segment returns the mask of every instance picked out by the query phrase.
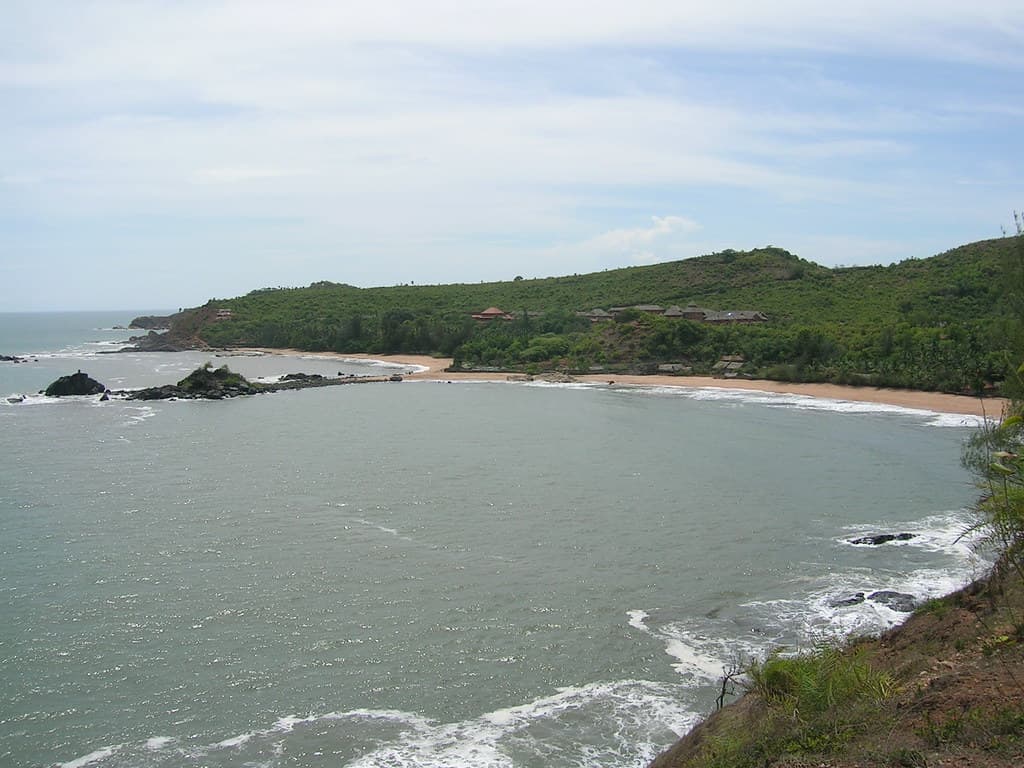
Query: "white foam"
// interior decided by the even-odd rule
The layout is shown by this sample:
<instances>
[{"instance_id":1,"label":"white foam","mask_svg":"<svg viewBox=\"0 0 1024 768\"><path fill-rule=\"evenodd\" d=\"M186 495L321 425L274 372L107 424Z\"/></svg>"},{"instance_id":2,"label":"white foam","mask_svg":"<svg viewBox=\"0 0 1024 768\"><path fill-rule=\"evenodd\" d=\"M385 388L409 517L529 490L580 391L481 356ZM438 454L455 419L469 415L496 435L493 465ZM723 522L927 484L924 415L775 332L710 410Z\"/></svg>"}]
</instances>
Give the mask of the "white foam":
<instances>
[{"instance_id":1,"label":"white foam","mask_svg":"<svg viewBox=\"0 0 1024 768\"><path fill-rule=\"evenodd\" d=\"M554 694L523 705L500 709L463 722L428 726L413 734L405 733L399 743L387 744L348 764L352 768L374 768L412 766L419 768L438 768L442 766L507 767L514 763L504 746L512 739L519 750L531 751L530 728L542 724L545 735L560 728L583 728L614 735L614 741L603 745L584 746L578 738L565 741L578 744L579 753L574 755L563 746L559 752L560 763L571 765L616 764L644 764L663 748L666 730L680 736L699 719L699 715L681 704L677 695L669 685L640 681L621 681L562 688ZM532 741L536 758L551 757L545 745ZM587 723L581 724L578 716L581 710L588 712ZM653 732L658 732L662 739L656 744L649 740Z\"/></svg>"},{"instance_id":2,"label":"white foam","mask_svg":"<svg viewBox=\"0 0 1024 768\"><path fill-rule=\"evenodd\" d=\"M554 389L581 390L586 390L598 388L604 389L607 385L588 382L560 382L548 381L541 379L535 379L532 381L525 381L521 382L513 380L509 383L520 383L532 387Z\"/></svg>"},{"instance_id":3,"label":"white foam","mask_svg":"<svg viewBox=\"0 0 1024 768\"><path fill-rule=\"evenodd\" d=\"M60 764L60 768L83 768L101 761L111 756L120 749L120 745L115 745L101 748L79 758Z\"/></svg>"},{"instance_id":4,"label":"white foam","mask_svg":"<svg viewBox=\"0 0 1024 768\"><path fill-rule=\"evenodd\" d=\"M702 686L719 681L725 669L743 659L761 657L778 646L809 647L824 639L838 641L853 635L873 635L904 622L911 615L869 598L873 592L892 591L910 595L919 603L951 593L983 573L992 563L973 548L971 537L963 535L971 515L963 509L929 515L917 521L848 527L857 534L891 530L916 532L912 540L892 543L902 549L888 549L889 545L863 548L868 560L872 550L878 553L879 566L849 566L809 579L805 594L776 599L751 600L737 605L732 618L690 617L658 627L645 610L628 611L628 625L664 642L666 654L675 659L671 666L682 676ZM915 565L914 548L942 555L950 564L937 566L933 557L927 565ZM835 604L860 592L863 600L850 606ZM835 546L849 546L850 534L835 538Z\"/></svg>"},{"instance_id":5,"label":"white foam","mask_svg":"<svg viewBox=\"0 0 1024 768\"><path fill-rule=\"evenodd\" d=\"M700 651L694 643L677 638L669 641L666 646L666 653L678 660L671 665L680 675L689 676L707 682L713 682L722 676L724 664L722 660L711 655Z\"/></svg>"},{"instance_id":6,"label":"white foam","mask_svg":"<svg viewBox=\"0 0 1024 768\"><path fill-rule=\"evenodd\" d=\"M871 549L898 547L918 548L949 555L972 565L982 565L984 561L973 547L978 537L974 530L976 519L967 508L929 515L917 521L897 522L888 521L870 525L859 524L843 527L849 533L835 540L840 543ZM893 540L880 545L853 545L853 540L871 535L889 533L909 532L914 534L913 538L902 540Z\"/></svg>"},{"instance_id":7,"label":"white foam","mask_svg":"<svg viewBox=\"0 0 1024 768\"><path fill-rule=\"evenodd\" d=\"M128 413L128 419L123 425L128 426L140 423L156 415L156 410L151 406L130 406L125 409L134 413Z\"/></svg>"},{"instance_id":8,"label":"white foam","mask_svg":"<svg viewBox=\"0 0 1024 768\"><path fill-rule=\"evenodd\" d=\"M273 729L274 731L290 732L294 730L297 725L313 722L318 719L316 716L310 715L305 717L293 716L284 716L275 721Z\"/></svg>"},{"instance_id":9,"label":"white foam","mask_svg":"<svg viewBox=\"0 0 1024 768\"><path fill-rule=\"evenodd\" d=\"M243 745L251 740L256 734L254 733L244 733L218 742L214 747L218 749L228 749Z\"/></svg>"},{"instance_id":10,"label":"white foam","mask_svg":"<svg viewBox=\"0 0 1024 768\"><path fill-rule=\"evenodd\" d=\"M670 624L655 631L646 625L646 620L651 616L644 610L632 610L627 613L629 617L628 625L664 642L665 653L676 660L671 666L680 676L687 677L700 684L711 683L720 679L726 666L723 648L714 648L714 654L707 647L709 643L706 638L699 638L677 625Z\"/></svg>"},{"instance_id":11,"label":"white foam","mask_svg":"<svg viewBox=\"0 0 1024 768\"><path fill-rule=\"evenodd\" d=\"M868 598L852 605L833 605L838 601L859 593L867 596L876 591L892 591L912 595L918 603L956 591L988 568L992 562L973 548L974 536L965 535L971 516L965 509L926 516L916 522L880 524L872 527L852 526L847 529L858 535L887 530L915 532L915 537L905 541L896 541L863 549L879 551L879 567L850 568L828 574L822 585L811 592L805 600L791 599L746 603L746 607L761 608L783 625L789 624L800 631L802 641L809 642L824 635L838 637L853 634L874 634L902 623L909 615ZM899 563L891 562L895 554L889 547L922 549L947 556L952 561L948 567L919 567L901 571ZM849 545L849 536L843 536L836 543Z\"/></svg>"},{"instance_id":12,"label":"white foam","mask_svg":"<svg viewBox=\"0 0 1024 768\"><path fill-rule=\"evenodd\" d=\"M650 616L647 612L641 609L637 610L632 610L627 612L629 619L628 624L632 627L649 633L649 631L644 621Z\"/></svg>"},{"instance_id":13,"label":"white foam","mask_svg":"<svg viewBox=\"0 0 1024 768\"><path fill-rule=\"evenodd\" d=\"M333 712L320 717L324 720L379 720L396 723L410 727L417 731L425 731L434 726L436 721L425 718L418 715L397 710L357 709L343 712Z\"/></svg>"},{"instance_id":14,"label":"white foam","mask_svg":"<svg viewBox=\"0 0 1024 768\"><path fill-rule=\"evenodd\" d=\"M405 370L411 373L419 373L429 371L429 367L421 365L408 363L402 363L375 359L342 357L338 358L326 358L314 356L308 356L301 359L317 360L321 361L328 360L335 360L346 363L376 368L380 368L400 370Z\"/></svg>"},{"instance_id":15,"label":"white foam","mask_svg":"<svg viewBox=\"0 0 1024 768\"><path fill-rule=\"evenodd\" d=\"M740 405L761 405L771 407L813 411L822 411L849 414L866 414L875 413L911 417L921 420L928 426L942 427L975 428L983 424L986 420L976 416L947 413L888 404L808 396L792 393L777 393L754 390L707 387L663 386L617 386L614 391L654 395L683 397L691 400L733 403Z\"/></svg>"},{"instance_id":16,"label":"white foam","mask_svg":"<svg viewBox=\"0 0 1024 768\"><path fill-rule=\"evenodd\" d=\"M354 522L367 526L396 537L406 541L412 541L412 539L406 536L401 535L397 529L384 526L362 518L353 518Z\"/></svg>"},{"instance_id":17,"label":"white foam","mask_svg":"<svg viewBox=\"0 0 1024 768\"><path fill-rule=\"evenodd\" d=\"M551 732L563 732L566 736L554 739L562 765L644 765L671 741L691 728L700 717L694 706L685 704L686 690L672 684L625 680L558 689L554 693L520 705L502 708L457 722L441 723L418 714L396 710L358 709L306 715L288 715L277 718L269 728L253 730L187 751L197 762L214 751L284 749L289 734L318 723L349 723L356 728L359 721L376 722L392 729L373 728L369 750L345 763L349 768L438 768L458 765L476 768L513 766L510 748L534 762L552 755ZM152 753L173 742L168 737L154 737L139 745ZM98 752L79 760L99 761L110 754ZM81 768L89 762L80 762L63 768Z\"/></svg>"}]
</instances>

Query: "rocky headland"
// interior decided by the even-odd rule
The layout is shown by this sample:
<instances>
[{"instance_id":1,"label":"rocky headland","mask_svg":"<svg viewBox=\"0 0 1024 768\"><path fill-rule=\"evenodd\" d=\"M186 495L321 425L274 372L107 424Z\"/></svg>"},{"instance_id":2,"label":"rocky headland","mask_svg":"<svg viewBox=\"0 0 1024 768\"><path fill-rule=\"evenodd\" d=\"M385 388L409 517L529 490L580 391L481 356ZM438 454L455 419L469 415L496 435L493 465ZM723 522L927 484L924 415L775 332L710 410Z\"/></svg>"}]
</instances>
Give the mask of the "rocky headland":
<instances>
[{"instance_id":1,"label":"rocky headland","mask_svg":"<svg viewBox=\"0 0 1024 768\"><path fill-rule=\"evenodd\" d=\"M140 316L133 319L129 324L128 328L132 329L151 330L166 330L170 328L174 315L160 316L153 315L151 316Z\"/></svg>"}]
</instances>

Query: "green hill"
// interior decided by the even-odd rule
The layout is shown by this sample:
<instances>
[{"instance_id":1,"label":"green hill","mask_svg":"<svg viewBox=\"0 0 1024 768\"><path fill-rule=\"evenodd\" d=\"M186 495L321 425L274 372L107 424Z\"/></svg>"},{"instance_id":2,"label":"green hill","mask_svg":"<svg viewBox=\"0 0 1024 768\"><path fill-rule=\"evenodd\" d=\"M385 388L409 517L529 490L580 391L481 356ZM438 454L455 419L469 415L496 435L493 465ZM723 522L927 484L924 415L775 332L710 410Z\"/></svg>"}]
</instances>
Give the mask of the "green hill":
<instances>
[{"instance_id":1,"label":"green hill","mask_svg":"<svg viewBox=\"0 0 1024 768\"><path fill-rule=\"evenodd\" d=\"M580 275L490 283L362 288L323 281L304 288L261 289L238 298L217 300L177 316L172 331L218 346L241 345L375 353L423 353L453 356L461 366L515 369L648 370L660 363L675 362L699 372L710 371L723 354L744 357L744 374L773 378L879 384L955 391L982 390L1003 377L1007 333L1002 288L1008 266L1024 244L1019 236L969 244L930 258L908 260L888 267L825 268L773 246L746 252L729 251L680 261ZM641 304L696 305L714 310L756 310L767 314L769 322L746 326L710 324L627 312L612 323L592 324L576 312ZM469 316L494 305L516 316L514 321L480 323Z\"/></svg>"}]
</instances>

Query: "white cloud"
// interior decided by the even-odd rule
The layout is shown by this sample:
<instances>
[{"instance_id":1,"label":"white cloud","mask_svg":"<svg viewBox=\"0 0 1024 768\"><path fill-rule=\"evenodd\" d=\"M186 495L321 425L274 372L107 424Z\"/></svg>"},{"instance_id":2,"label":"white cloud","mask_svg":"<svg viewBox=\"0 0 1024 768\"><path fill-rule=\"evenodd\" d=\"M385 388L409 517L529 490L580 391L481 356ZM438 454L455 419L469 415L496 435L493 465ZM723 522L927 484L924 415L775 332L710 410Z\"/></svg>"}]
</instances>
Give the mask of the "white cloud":
<instances>
[{"instance_id":1,"label":"white cloud","mask_svg":"<svg viewBox=\"0 0 1024 768\"><path fill-rule=\"evenodd\" d=\"M588 241L584 246L602 251L611 251L623 253L629 253L641 247L648 247L656 241L662 241L675 235L691 233L702 229L696 221L680 216L653 216L651 226L628 229L616 229L602 234Z\"/></svg>"},{"instance_id":2,"label":"white cloud","mask_svg":"<svg viewBox=\"0 0 1024 768\"><path fill-rule=\"evenodd\" d=\"M691 235L703 229L699 223L690 218L676 215L650 216L650 224L646 226L612 229L579 241L544 249L534 257L543 260L556 260L562 263L574 265L570 271L583 272L630 264L645 264L697 255L693 250Z\"/></svg>"},{"instance_id":3,"label":"white cloud","mask_svg":"<svg viewBox=\"0 0 1024 768\"><path fill-rule=\"evenodd\" d=\"M280 3L257 0L141 2L8 2L0 38L0 111L13 118L0 122L0 206L47 224L56 245L31 228L0 232L0 245L70 254L68 243L102 257L115 247L142 254L173 238L188 221L216 222L217 238L196 234L174 252L203 266L259 251L278 272L251 278L272 285L326 278L373 284L505 277L502 261L535 259L516 271L552 274L693 255L708 250L774 241L793 250L807 220L826 235L835 216L838 236L894 212L918 227L1002 203L1010 185L983 199L941 192L957 179L1020 178L1014 154L1004 172L978 166L975 154L991 148L990 125L1015 122L1020 98L985 89L994 74L1018 83L1024 52L1016 2L861 2L842 6L799 0L699 3L641 0L625 5L590 0L466 0ZM925 73L934 64L956 69L965 86L943 73L922 98L886 87L908 61ZM124 219L153 221L153 231L126 246L112 233ZM287 273L296 253L326 254L304 262L301 279ZM686 211L693 219L668 215L639 226L651 211ZM288 221L254 236L252 221ZM820 53L839 54L842 65L829 67ZM695 219L703 222L704 245L695 244Z\"/></svg>"}]
</instances>

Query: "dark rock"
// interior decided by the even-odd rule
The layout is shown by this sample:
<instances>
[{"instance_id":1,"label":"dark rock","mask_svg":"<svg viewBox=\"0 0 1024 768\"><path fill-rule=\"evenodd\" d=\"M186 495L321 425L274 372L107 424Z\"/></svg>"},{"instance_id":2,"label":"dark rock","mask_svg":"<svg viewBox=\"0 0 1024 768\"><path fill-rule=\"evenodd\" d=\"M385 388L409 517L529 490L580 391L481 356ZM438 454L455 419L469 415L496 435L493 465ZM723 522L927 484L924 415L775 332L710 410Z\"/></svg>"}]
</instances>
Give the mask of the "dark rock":
<instances>
[{"instance_id":1,"label":"dark rock","mask_svg":"<svg viewBox=\"0 0 1024 768\"><path fill-rule=\"evenodd\" d=\"M102 384L91 378L86 374L79 371L74 374L61 377L49 385L44 392L45 395L56 397L76 395L91 395L100 394L106 391L106 387Z\"/></svg>"},{"instance_id":2,"label":"dark rock","mask_svg":"<svg viewBox=\"0 0 1024 768\"><path fill-rule=\"evenodd\" d=\"M887 590L872 592L867 599L885 606L895 611L906 613L912 612L917 607L918 601L913 595Z\"/></svg>"},{"instance_id":3,"label":"dark rock","mask_svg":"<svg viewBox=\"0 0 1024 768\"><path fill-rule=\"evenodd\" d=\"M400 382L404 381L402 375L395 373L397 374L393 374L389 377L389 381L394 382Z\"/></svg>"},{"instance_id":4,"label":"dark rock","mask_svg":"<svg viewBox=\"0 0 1024 768\"><path fill-rule=\"evenodd\" d=\"M109 390L106 390L99 399L101 402L105 402L109 401L110 397L110 393Z\"/></svg>"},{"instance_id":5,"label":"dark rock","mask_svg":"<svg viewBox=\"0 0 1024 768\"><path fill-rule=\"evenodd\" d=\"M846 607L859 604L864 602L866 598L864 592L858 592L851 596L833 601L829 603L830 607L838 608L839 607Z\"/></svg>"},{"instance_id":6,"label":"dark rock","mask_svg":"<svg viewBox=\"0 0 1024 768\"><path fill-rule=\"evenodd\" d=\"M170 328L172 316L141 316L133 319L129 325L129 328L149 330L164 330Z\"/></svg>"},{"instance_id":7,"label":"dark rock","mask_svg":"<svg viewBox=\"0 0 1024 768\"><path fill-rule=\"evenodd\" d=\"M915 538L916 534L904 532L896 534L878 534L861 537L850 541L851 544L858 545L870 545L875 546L887 543L893 541L905 541Z\"/></svg>"},{"instance_id":8,"label":"dark rock","mask_svg":"<svg viewBox=\"0 0 1024 768\"><path fill-rule=\"evenodd\" d=\"M281 377L280 381L306 381L323 379L324 377L319 374L308 374L300 372L298 373L293 373L287 374Z\"/></svg>"},{"instance_id":9,"label":"dark rock","mask_svg":"<svg viewBox=\"0 0 1024 768\"><path fill-rule=\"evenodd\" d=\"M155 400L188 397L175 385L165 385L157 387L152 387L127 393L127 398L133 400Z\"/></svg>"},{"instance_id":10,"label":"dark rock","mask_svg":"<svg viewBox=\"0 0 1024 768\"><path fill-rule=\"evenodd\" d=\"M121 348L118 352L176 352L192 350L199 346L191 341L183 341L172 337L169 332L161 333L154 331L149 331L148 335L131 337L128 341L134 346Z\"/></svg>"},{"instance_id":11,"label":"dark rock","mask_svg":"<svg viewBox=\"0 0 1024 768\"><path fill-rule=\"evenodd\" d=\"M177 398L186 399L220 399L251 394L264 390L251 384L241 375L231 371L225 366L215 369L208 364L191 373L175 385L166 385L148 388L128 393L128 398L134 400L151 400Z\"/></svg>"}]
</instances>

